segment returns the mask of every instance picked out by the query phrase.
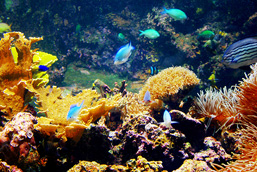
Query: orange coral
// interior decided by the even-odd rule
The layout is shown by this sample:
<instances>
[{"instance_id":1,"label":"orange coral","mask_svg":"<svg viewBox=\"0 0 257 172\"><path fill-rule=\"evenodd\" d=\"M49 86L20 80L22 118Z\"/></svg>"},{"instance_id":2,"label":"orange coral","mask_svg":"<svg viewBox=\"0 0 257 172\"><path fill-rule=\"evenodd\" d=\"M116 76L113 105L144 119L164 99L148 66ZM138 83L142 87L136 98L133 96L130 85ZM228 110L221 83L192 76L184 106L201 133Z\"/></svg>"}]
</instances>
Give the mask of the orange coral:
<instances>
[{"instance_id":1,"label":"orange coral","mask_svg":"<svg viewBox=\"0 0 257 172\"><path fill-rule=\"evenodd\" d=\"M19 32L11 32L4 34L4 38L0 39L0 111L7 113L11 116L22 110L24 105L24 101L25 89L23 85L19 85L21 80L28 80L32 79L32 75L31 66L32 65L34 52L30 51L31 47L31 43L32 44L44 38L30 38L29 40L25 38L23 33ZM17 64L15 64L11 50L12 45L16 47L18 54L18 60Z\"/></svg>"},{"instance_id":2,"label":"orange coral","mask_svg":"<svg viewBox=\"0 0 257 172\"><path fill-rule=\"evenodd\" d=\"M199 84L199 80L200 81L194 73L188 69L183 67L172 67L165 69L158 73L158 74L151 77L147 80L144 86L139 93L139 96L141 100L142 100L147 90L149 91L153 100L156 99L160 99L164 101L177 101L179 96L182 96L179 93L180 90L185 91L187 91L194 87L195 85Z\"/></svg>"},{"instance_id":3,"label":"orange coral","mask_svg":"<svg viewBox=\"0 0 257 172\"><path fill-rule=\"evenodd\" d=\"M77 96L67 95L64 99L62 96L63 91L59 88L55 87L51 88L49 86L45 88L40 88L36 90L32 88L28 87L28 89L33 89L32 91L36 93L39 102L38 103L42 112L45 112L47 117L42 117L38 119L38 124L35 125L36 129L48 135L54 134L56 137L65 139L71 138L78 142L85 128L89 126L91 122L95 121L102 116L106 116L110 110L117 106L116 102L121 98L120 94L115 95L109 99L103 98L97 101L100 95L94 90L87 89L76 95ZM84 105L77 120L72 122L67 120L67 115L71 105L79 103L83 101L84 99Z\"/></svg>"}]
</instances>

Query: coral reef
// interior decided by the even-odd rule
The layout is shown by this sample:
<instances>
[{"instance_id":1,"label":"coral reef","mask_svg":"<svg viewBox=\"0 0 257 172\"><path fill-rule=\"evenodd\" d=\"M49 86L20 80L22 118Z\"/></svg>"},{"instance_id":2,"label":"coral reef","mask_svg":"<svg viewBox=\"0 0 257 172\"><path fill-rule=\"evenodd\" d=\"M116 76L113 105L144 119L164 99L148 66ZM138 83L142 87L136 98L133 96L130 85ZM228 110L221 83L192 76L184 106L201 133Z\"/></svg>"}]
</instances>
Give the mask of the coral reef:
<instances>
[{"instance_id":1,"label":"coral reef","mask_svg":"<svg viewBox=\"0 0 257 172\"><path fill-rule=\"evenodd\" d=\"M91 161L80 161L80 163L71 168L68 172L77 172L81 171L81 172L86 170L87 171L100 171L105 172L127 171L150 171L148 172L156 171L154 172L164 171L161 169L163 169L161 161L149 161L141 156L138 156L137 159L131 159L126 162L126 166L120 165L110 165L100 164L94 161L90 162Z\"/></svg>"},{"instance_id":2,"label":"coral reef","mask_svg":"<svg viewBox=\"0 0 257 172\"><path fill-rule=\"evenodd\" d=\"M39 155L37 151L35 139L33 134L34 128L34 123L36 123L36 118L29 113L24 112L24 113L21 112L16 115L15 115L13 119L6 124L4 128L0 133L0 142L1 158L5 160L8 163L14 164L18 162L18 164L22 165L25 163L24 165L29 164L37 163L39 159Z\"/></svg>"},{"instance_id":3,"label":"coral reef","mask_svg":"<svg viewBox=\"0 0 257 172\"><path fill-rule=\"evenodd\" d=\"M173 128L167 128L162 125L158 126L156 121L151 117L147 115L143 114L139 114L133 118L125 123L119 130L113 133L113 144L112 153L115 157L116 161L120 163L125 162L130 159L136 156L140 155L150 160L155 160L162 159L163 164L164 168L169 170L178 168L180 164L182 164L183 160L192 156L190 149L186 148L186 138L184 134L178 131Z\"/></svg>"},{"instance_id":4,"label":"coral reef","mask_svg":"<svg viewBox=\"0 0 257 172\"><path fill-rule=\"evenodd\" d=\"M226 153L225 149L222 147L221 146L221 142L217 141L216 140L216 139L212 137L206 137L204 140L204 144L205 150L199 152L194 154L194 160L199 160L204 161L208 163L216 163L227 162L232 159L230 155Z\"/></svg>"},{"instance_id":5,"label":"coral reef","mask_svg":"<svg viewBox=\"0 0 257 172\"><path fill-rule=\"evenodd\" d=\"M235 162L231 162L230 164L225 165L225 168L223 168L220 170L218 171L226 171L230 172L235 171L256 171L257 167L256 163L257 153L257 148L256 150L257 142L257 138L256 136L257 132L257 128L255 125L251 124L248 123L246 128L241 130L237 131L237 141L236 146L238 150L238 153L234 154L232 158L236 160Z\"/></svg>"},{"instance_id":6,"label":"coral reef","mask_svg":"<svg viewBox=\"0 0 257 172\"><path fill-rule=\"evenodd\" d=\"M43 39L44 38L30 38L29 40L24 37L23 33L19 32L10 32L4 34L4 38L1 39L0 44L1 45L0 52L0 62L1 66L0 75L0 79L1 83L0 88L1 92L0 97L0 110L5 113L7 113L10 117L21 111L24 107L25 87L19 82L22 80L28 80L32 79L32 72L31 67L33 63L33 56L35 53L30 51L32 44ZM15 63L11 50L11 46L15 46L18 54L17 63Z\"/></svg>"},{"instance_id":7,"label":"coral reef","mask_svg":"<svg viewBox=\"0 0 257 172\"><path fill-rule=\"evenodd\" d=\"M204 171L213 172L216 170L213 170L209 167L205 161L194 160L188 159L186 160L185 160L182 166L176 170L172 171L175 172L184 172L186 171L195 172Z\"/></svg>"},{"instance_id":8,"label":"coral reef","mask_svg":"<svg viewBox=\"0 0 257 172\"><path fill-rule=\"evenodd\" d=\"M170 104L178 102L180 102L184 97L192 88L198 84L200 80L199 80L193 72L183 67L171 67L166 69L165 69L160 72L156 75L149 78L144 85L144 87L140 90L139 95L141 100L143 100L144 95L147 90L149 91L153 100L156 99L160 99L164 101L165 103Z\"/></svg>"}]
</instances>

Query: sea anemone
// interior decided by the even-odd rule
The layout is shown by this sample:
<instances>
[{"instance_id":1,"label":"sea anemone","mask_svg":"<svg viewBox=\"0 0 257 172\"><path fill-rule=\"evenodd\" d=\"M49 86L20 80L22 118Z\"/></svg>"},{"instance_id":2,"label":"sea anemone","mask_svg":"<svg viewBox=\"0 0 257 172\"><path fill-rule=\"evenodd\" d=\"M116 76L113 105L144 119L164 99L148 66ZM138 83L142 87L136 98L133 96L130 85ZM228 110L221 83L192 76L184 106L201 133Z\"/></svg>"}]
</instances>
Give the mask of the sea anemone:
<instances>
[{"instance_id":1,"label":"sea anemone","mask_svg":"<svg viewBox=\"0 0 257 172\"><path fill-rule=\"evenodd\" d=\"M243 114L239 113L236 107L238 103L238 96L237 98L238 91L237 87L232 88L228 89L225 86L224 88L218 91L218 90L211 88L204 93L203 91L200 91L200 95L199 93L197 99L194 103L194 105L191 110L192 113L201 117L205 117L210 118L214 121L222 128L225 126L230 126L235 123L239 121L240 118L241 120L242 115Z\"/></svg>"},{"instance_id":2,"label":"sea anemone","mask_svg":"<svg viewBox=\"0 0 257 172\"><path fill-rule=\"evenodd\" d=\"M252 72L247 76L246 74L246 78L241 81L241 82L238 88L239 88L239 91L237 95L238 99L238 103L237 107L238 111L242 114L244 114L244 118L243 116L242 120L248 123L250 122L256 126L257 126L257 82L257 63L251 66Z\"/></svg>"},{"instance_id":3,"label":"sea anemone","mask_svg":"<svg viewBox=\"0 0 257 172\"><path fill-rule=\"evenodd\" d=\"M238 154L234 154L232 158L236 159L236 161L231 163L227 165L224 166L227 167L220 170L221 171L231 172L238 171L236 172L243 171L257 171L257 160L256 162L257 156L257 128L255 125L251 124L245 124L248 126L244 129L240 129L242 130L237 131L238 138L238 142L237 147L240 153Z\"/></svg>"}]
</instances>

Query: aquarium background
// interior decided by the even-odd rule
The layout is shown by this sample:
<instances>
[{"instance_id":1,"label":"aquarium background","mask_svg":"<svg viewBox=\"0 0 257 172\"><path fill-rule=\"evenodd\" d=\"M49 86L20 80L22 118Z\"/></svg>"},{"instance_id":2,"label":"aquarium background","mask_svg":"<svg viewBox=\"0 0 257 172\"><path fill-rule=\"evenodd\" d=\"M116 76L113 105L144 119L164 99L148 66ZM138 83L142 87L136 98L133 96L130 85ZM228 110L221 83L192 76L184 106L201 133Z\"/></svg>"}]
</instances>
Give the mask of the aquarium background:
<instances>
[{"instance_id":1,"label":"aquarium background","mask_svg":"<svg viewBox=\"0 0 257 172\"><path fill-rule=\"evenodd\" d=\"M113 80L103 79L108 85L112 85L114 80L124 79L133 83L128 86L128 90L134 90L133 81L146 80L149 73L147 73L151 66L155 66L160 70L164 69L171 66L186 66L195 72L201 79L200 87L207 88L210 84L208 79L214 70L216 71L217 87L230 86L237 83L238 79L243 76L244 71L240 70L231 70L223 66L220 62L226 47L236 41L248 37L256 36L256 20L254 15L256 11L256 1L214 1L210 0L182 1L146 1L142 0L136 1L41 1L6 0L1 2L1 21L10 24L13 31L21 31L27 36L35 37L43 36L45 40L33 45L43 51L56 55L59 60L50 70L51 76L50 83L59 86L71 86L75 84L81 87L91 87L92 81L89 75L95 75L103 73L113 74ZM223 44L212 48L204 47L204 43L197 38L198 34L204 30L210 30L217 34L221 32L227 33ZM129 42L136 48L126 63L117 66L113 64L114 57L119 48ZM183 22L173 20L167 15L161 15L162 7L182 9L189 17ZM139 30L145 30L151 28L157 30L161 36L157 39L152 40L143 36L139 37ZM118 34L121 33L126 37L123 40L119 39ZM73 75L77 76L72 79L68 77Z\"/></svg>"},{"instance_id":2,"label":"aquarium background","mask_svg":"<svg viewBox=\"0 0 257 172\"><path fill-rule=\"evenodd\" d=\"M122 82L126 83L126 90L132 94L137 93L142 89L147 79L170 67L181 66L194 72L200 80L199 84L191 90L183 100L185 106L180 108L181 102L164 104L170 110L176 108L187 113L194 100L201 91L213 89L221 90L225 87L229 88L239 83L251 70L249 66L244 68L232 69L222 63L223 55L227 48L236 41L251 37L257 37L257 0L251 0L144 0L36 0L0 0L0 21L11 26L11 31L23 32L26 38L43 36L43 40L33 44L32 49L38 48L38 50L57 56L58 60L48 69L49 79L48 87L56 86L65 90L74 96L86 89L95 89L96 79L100 80L105 85L112 88L118 84L122 87ZM111 144L104 136L92 142L102 142L108 144L104 148L98 145L94 147L87 146L80 155L79 148L88 143L87 139L95 136L91 135L107 132L103 129L97 127L90 130L78 143L77 148L71 151L65 150L72 147L73 142L68 142L60 152L55 152L56 155L47 157L53 148L62 146L59 139L53 139L47 148L42 145L46 138L42 139L39 134L37 138L40 142L39 152L45 152L40 156L48 158L48 165L41 165L28 167L19 162L18 167L39 171L56 170L60 167L60 171L66 171L81 160L95 161L101 164L116 164L125 165L130 156L126 157L126 152L123 152L122 156L116 155L107 160L94 152L85 153L91 149L95 149L99 146L104 152L103 156L109 157ZM134 47L128 59L124 64L114 65L115 56L121 47L129 43ZM150 161L163 161L164 170L172 171L180 167L182 162L176 159L172 162L173 167L169 166L166 158L160 159L156 152L153 156L142 153ZM162 14L164 7L168 9L176 8L182 10L188 17L184 20L175 20L167 14ZM145 35L140 36L141 30L154 29L161 35L157 38L151 39ZM162 120L163 110L156 111L158 122ZM185 143L181 134L174 144ZM189 157L192 152L201 150L193 146L195 150L186 150ZM127 132L129 127L120 126L116 128ZM212 31L212 36L204 35L203 31ZM151 123L152 119L141 119L147 123ZM222 161L212 161L219 164L227 159L223 157ZM188 133L180 125L177 129ZM215 135L212 130L207 132L210 136ZM58 163L52 170L50 166L57 162L58 158ZM228 154L232 152L226 144ZM197 122L189 125L198 126ZM109 98L109 94L102 97ZM205 121L207 126L211 123ZM98 93L102 91L97 88ZM217 140L222 137L218 135ZM43 113L37 116L44 116ZM131 126L135 127L132 121ZM213 171L212 166L208 164ZM174 137L169 135L166 137ZM217 142L209 139L217 144ZM10 165L18 165L14 163Z\"/></svg>"}]
</instances>

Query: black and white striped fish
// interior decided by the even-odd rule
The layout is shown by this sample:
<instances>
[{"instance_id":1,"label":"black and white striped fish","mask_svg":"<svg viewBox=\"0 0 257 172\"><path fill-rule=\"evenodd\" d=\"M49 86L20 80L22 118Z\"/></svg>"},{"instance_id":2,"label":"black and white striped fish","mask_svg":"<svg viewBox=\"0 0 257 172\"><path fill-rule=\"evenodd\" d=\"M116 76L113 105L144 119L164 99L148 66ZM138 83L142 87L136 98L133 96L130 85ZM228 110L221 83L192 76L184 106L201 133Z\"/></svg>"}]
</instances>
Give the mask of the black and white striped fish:
<instances>
[{"instance_id":1,"label":"black and white striped fish","mask_svg":"<svg viewBox=\"0 0 257 172\"><path fill-rule=\"evenodd\" d=\"M250 66L249 65L254 63L257 62L257 39L255 38L247 38L245 39L244 39L234 43L228 47L223 56L223 60L222 61L226 66L234 69L239 68L246 66Z\"/></svg>"}]
</instances>

